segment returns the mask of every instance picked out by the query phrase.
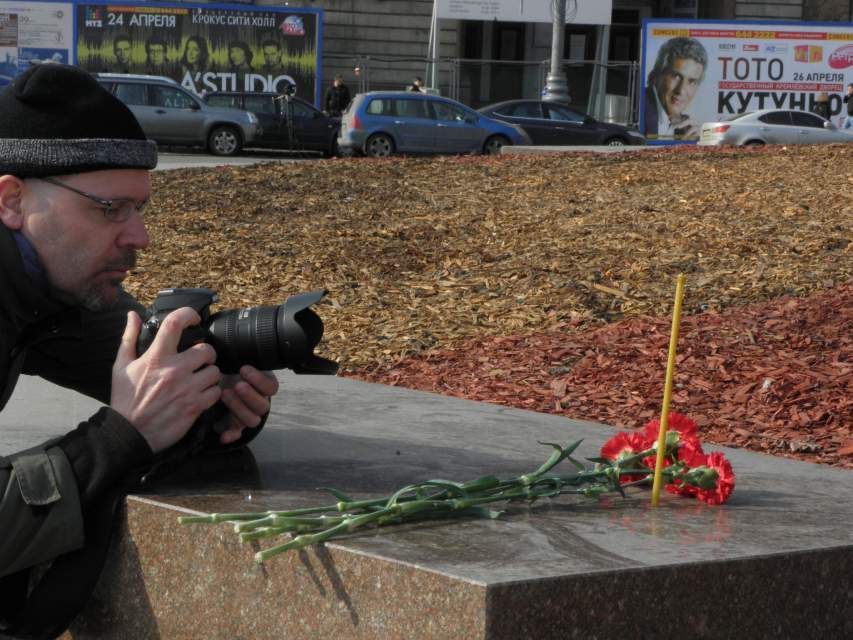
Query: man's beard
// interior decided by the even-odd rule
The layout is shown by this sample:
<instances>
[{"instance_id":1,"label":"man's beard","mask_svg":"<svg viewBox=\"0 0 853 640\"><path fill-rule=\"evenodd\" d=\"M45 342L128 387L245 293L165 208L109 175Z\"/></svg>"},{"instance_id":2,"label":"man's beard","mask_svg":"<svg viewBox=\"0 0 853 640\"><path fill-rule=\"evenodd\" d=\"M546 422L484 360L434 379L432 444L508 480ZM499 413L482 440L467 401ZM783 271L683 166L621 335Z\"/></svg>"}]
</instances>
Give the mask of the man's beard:
<instances>
[{"instance_id":1,"label":"man's beard","mask_svg":"<svg viewBox=\"0 0 853 640\"><path fill-rule=\"evenodd\" d=\"M120 294L123 290L121 280L109 283L99 283L93 282L86 286L77 296L78 304L88 310L97 312L107 310L113 307L116 303ZM128 249L120 258L105 265L102 271L128 271L136 266L136 252Z\"/></svg>"}]
</instances>

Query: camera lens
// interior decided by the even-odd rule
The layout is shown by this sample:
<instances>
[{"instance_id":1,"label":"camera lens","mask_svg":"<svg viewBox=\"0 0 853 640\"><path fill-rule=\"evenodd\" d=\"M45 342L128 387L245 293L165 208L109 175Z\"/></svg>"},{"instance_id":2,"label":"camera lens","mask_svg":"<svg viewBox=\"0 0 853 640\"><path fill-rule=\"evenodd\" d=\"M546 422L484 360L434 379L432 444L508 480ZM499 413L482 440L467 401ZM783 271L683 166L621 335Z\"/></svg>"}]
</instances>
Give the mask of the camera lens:
<instances>
[{"instance_id":1,"label":"camera lens","mask_svg":"<svg viewBox=\"0 0 853 640\"><path fill-rule=\"evenodd\" d=\"M208 341L217 352L216 364L223 373L236 373L243 364L249 364L261 370L271 370L289 368L298 373L334 373L337 369L336 363L314 355L313 350L323 337L323 323L319 316L308 307L318 301L325 292L317 291L291 297L283 305L228 310L213 314L208 321Z\"/></svg>"},{"instance_id":2,"label":"camera lens","mask_svg":"<svg viewBox=\"0 0 853 640\"><path fill-rule=\"evenodd\" d=\"M287 349L282 354L279 344L276 319L281 313L283 305L276 307L259 307L222 311L211 316L208 331L210 335L209 341L217 352L217 365L223 373L234 373L244 364L249 364L261 370L271 370L286 367Z\"/></svg>"}]
</instances>

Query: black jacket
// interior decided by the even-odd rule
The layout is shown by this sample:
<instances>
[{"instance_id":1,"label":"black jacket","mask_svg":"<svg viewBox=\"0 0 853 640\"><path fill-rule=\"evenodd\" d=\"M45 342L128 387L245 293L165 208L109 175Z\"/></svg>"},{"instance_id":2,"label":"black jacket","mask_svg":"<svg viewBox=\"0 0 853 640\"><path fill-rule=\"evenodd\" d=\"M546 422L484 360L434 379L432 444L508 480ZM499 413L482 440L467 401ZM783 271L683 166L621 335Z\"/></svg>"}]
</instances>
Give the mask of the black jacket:
<instances>
[{"instance_id":1,"label":"black jacket","mask_svg":"<svg viewBox=\"0 0 853 640\"><path fill-rule=\"evenodd\" d=\"M348 105L350 101L350 91L346 85L341 84L337 87L333 85L327 90L325 98L325 110L329 115L339 117Z\"/></svg>"},{"instance_id":2,"label":"black jacket","mask_svg":"<svg viewBox=\"0 0 853 640\"><path fill-rule=\"evenodd\" d=\"M846 102L847 108L847 112L848 116L853 116L853 100L851 100L851 94L845 94L842 99L845 104Z\"/></svg>"},{"instance_id":3,"label":"black jacket","mask_svg":"<svg viewBox=\"0 0 853 640\"><path fill-rule=\"evenodd\" d=\"M82 593L83 603L93 587L106 551L112 514L121 497L156 461L145 439L118 413L106 406L70 432L34 448L0 458L0 632L25 637L43 637L32 628L54 613L54 602L68 600L68 593ZM41 291L25 272L21 255L11 231L0 223L0 410L8 401L20 373L37 375L64 387L70 388L109 404L112 369L129 309L144 314L144 309L131 295L123 294L114 309L97 313L59 303L55 297ZM26 586L31 567L49 560L55 560L42 581L63 584L64 594L50 593L37 604L26 603ZM202 434L194 427L190 434L158 459L169 459L213 441L217 434ZM77 612L78 605L71 606L57 618L60 633ZM255 429L239 442L244 443L256 435ZM72 583L60 575L63 571L74 576ZM81 575L88 571L89 586Z\"/></svg>"}]
</instances>

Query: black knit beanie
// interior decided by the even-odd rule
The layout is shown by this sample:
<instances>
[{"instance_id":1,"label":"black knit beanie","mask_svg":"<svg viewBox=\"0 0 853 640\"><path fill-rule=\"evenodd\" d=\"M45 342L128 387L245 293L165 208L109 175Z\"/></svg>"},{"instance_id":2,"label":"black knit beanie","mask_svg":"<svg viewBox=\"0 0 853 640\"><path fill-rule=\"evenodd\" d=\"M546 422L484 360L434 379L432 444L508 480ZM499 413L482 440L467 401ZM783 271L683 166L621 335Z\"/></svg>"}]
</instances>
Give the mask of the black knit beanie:
<instances>
[{"instance_id":1,"label":"black knit beanie","mask_svg":"<svg viewBox=\"0 0 853 640\"><path fill-rule=\"evenodd\" d=\"M156 143L147 139L135 117L121 101L99 85L92 75L76 67L57 63L43 63L32 66L16 78L0 92L0 174L10 174L21 178L80 173L97 170L126 168L153 169L157 163Z\"/></svg>"}]
</instances>

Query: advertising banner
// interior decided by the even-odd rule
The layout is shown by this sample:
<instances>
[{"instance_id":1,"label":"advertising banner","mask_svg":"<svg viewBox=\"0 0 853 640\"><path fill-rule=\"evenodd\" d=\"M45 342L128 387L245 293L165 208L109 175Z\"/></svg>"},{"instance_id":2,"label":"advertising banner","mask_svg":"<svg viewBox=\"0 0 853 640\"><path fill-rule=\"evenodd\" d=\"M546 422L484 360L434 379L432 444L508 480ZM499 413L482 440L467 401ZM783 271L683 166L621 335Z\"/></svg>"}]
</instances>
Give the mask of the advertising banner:
<instances>
[{"instance_id":1,"label":"advertising banner","mask_svg":"<svg viewBox=\"0 0 853 640\"><path fill-rule=\"evenodd\" d=\"M29 66L31 62L40 62L46 60L67 63L72 61L73 33L73 13L71 3L33 2L10 2L6 0L0 0L0 86L7 84L15 76Z\"/></svg>"},{"instance_id":2,"label":"advertising banner","mask_svg":"<svg viewBox=\"0 0 853 640\"><path fill-rule=\"evenodd\" d=\"M434 0L438 19L489 20L521 22L553 22L550 0L457 0ZM611 24L612 0L566 0L566 23L607 25Z\"/></svg>"},{"instance_id":3,"label":"advertising banner","mask_svg":"<svg viewBox=\"0 0 853 640\"><path fill-rule=\"evenodd\" d=\"M827 93L831 118L837 124L844 108L842 101L846 85L853 81L853 24L837 23L830 24L773 22L732 22L648 20L643 23L642 77L644 85L640 105L640 128L651 143L694 142L698 140L702 123L717 121L737 113L766 109L785 109L813 111L819 94Z\"/></svg>"},{"instance_id":4,"label":"advertising banner","mask_svg":"<svg viewBox=\"0 0 853 640\"><path fill-rule=\"evenodd\" d=\"M173 78L186 88L199 94L205 91L265 91L282 92L287 84L295 84L297 96L319 104L321 35L320 10L311 9L267 8L261 9L212 4L197 5L181 4L132 5L81 3L76 6L77 30L77 64L88 71L162 75Z\"/></svg>"}]
</instances>

